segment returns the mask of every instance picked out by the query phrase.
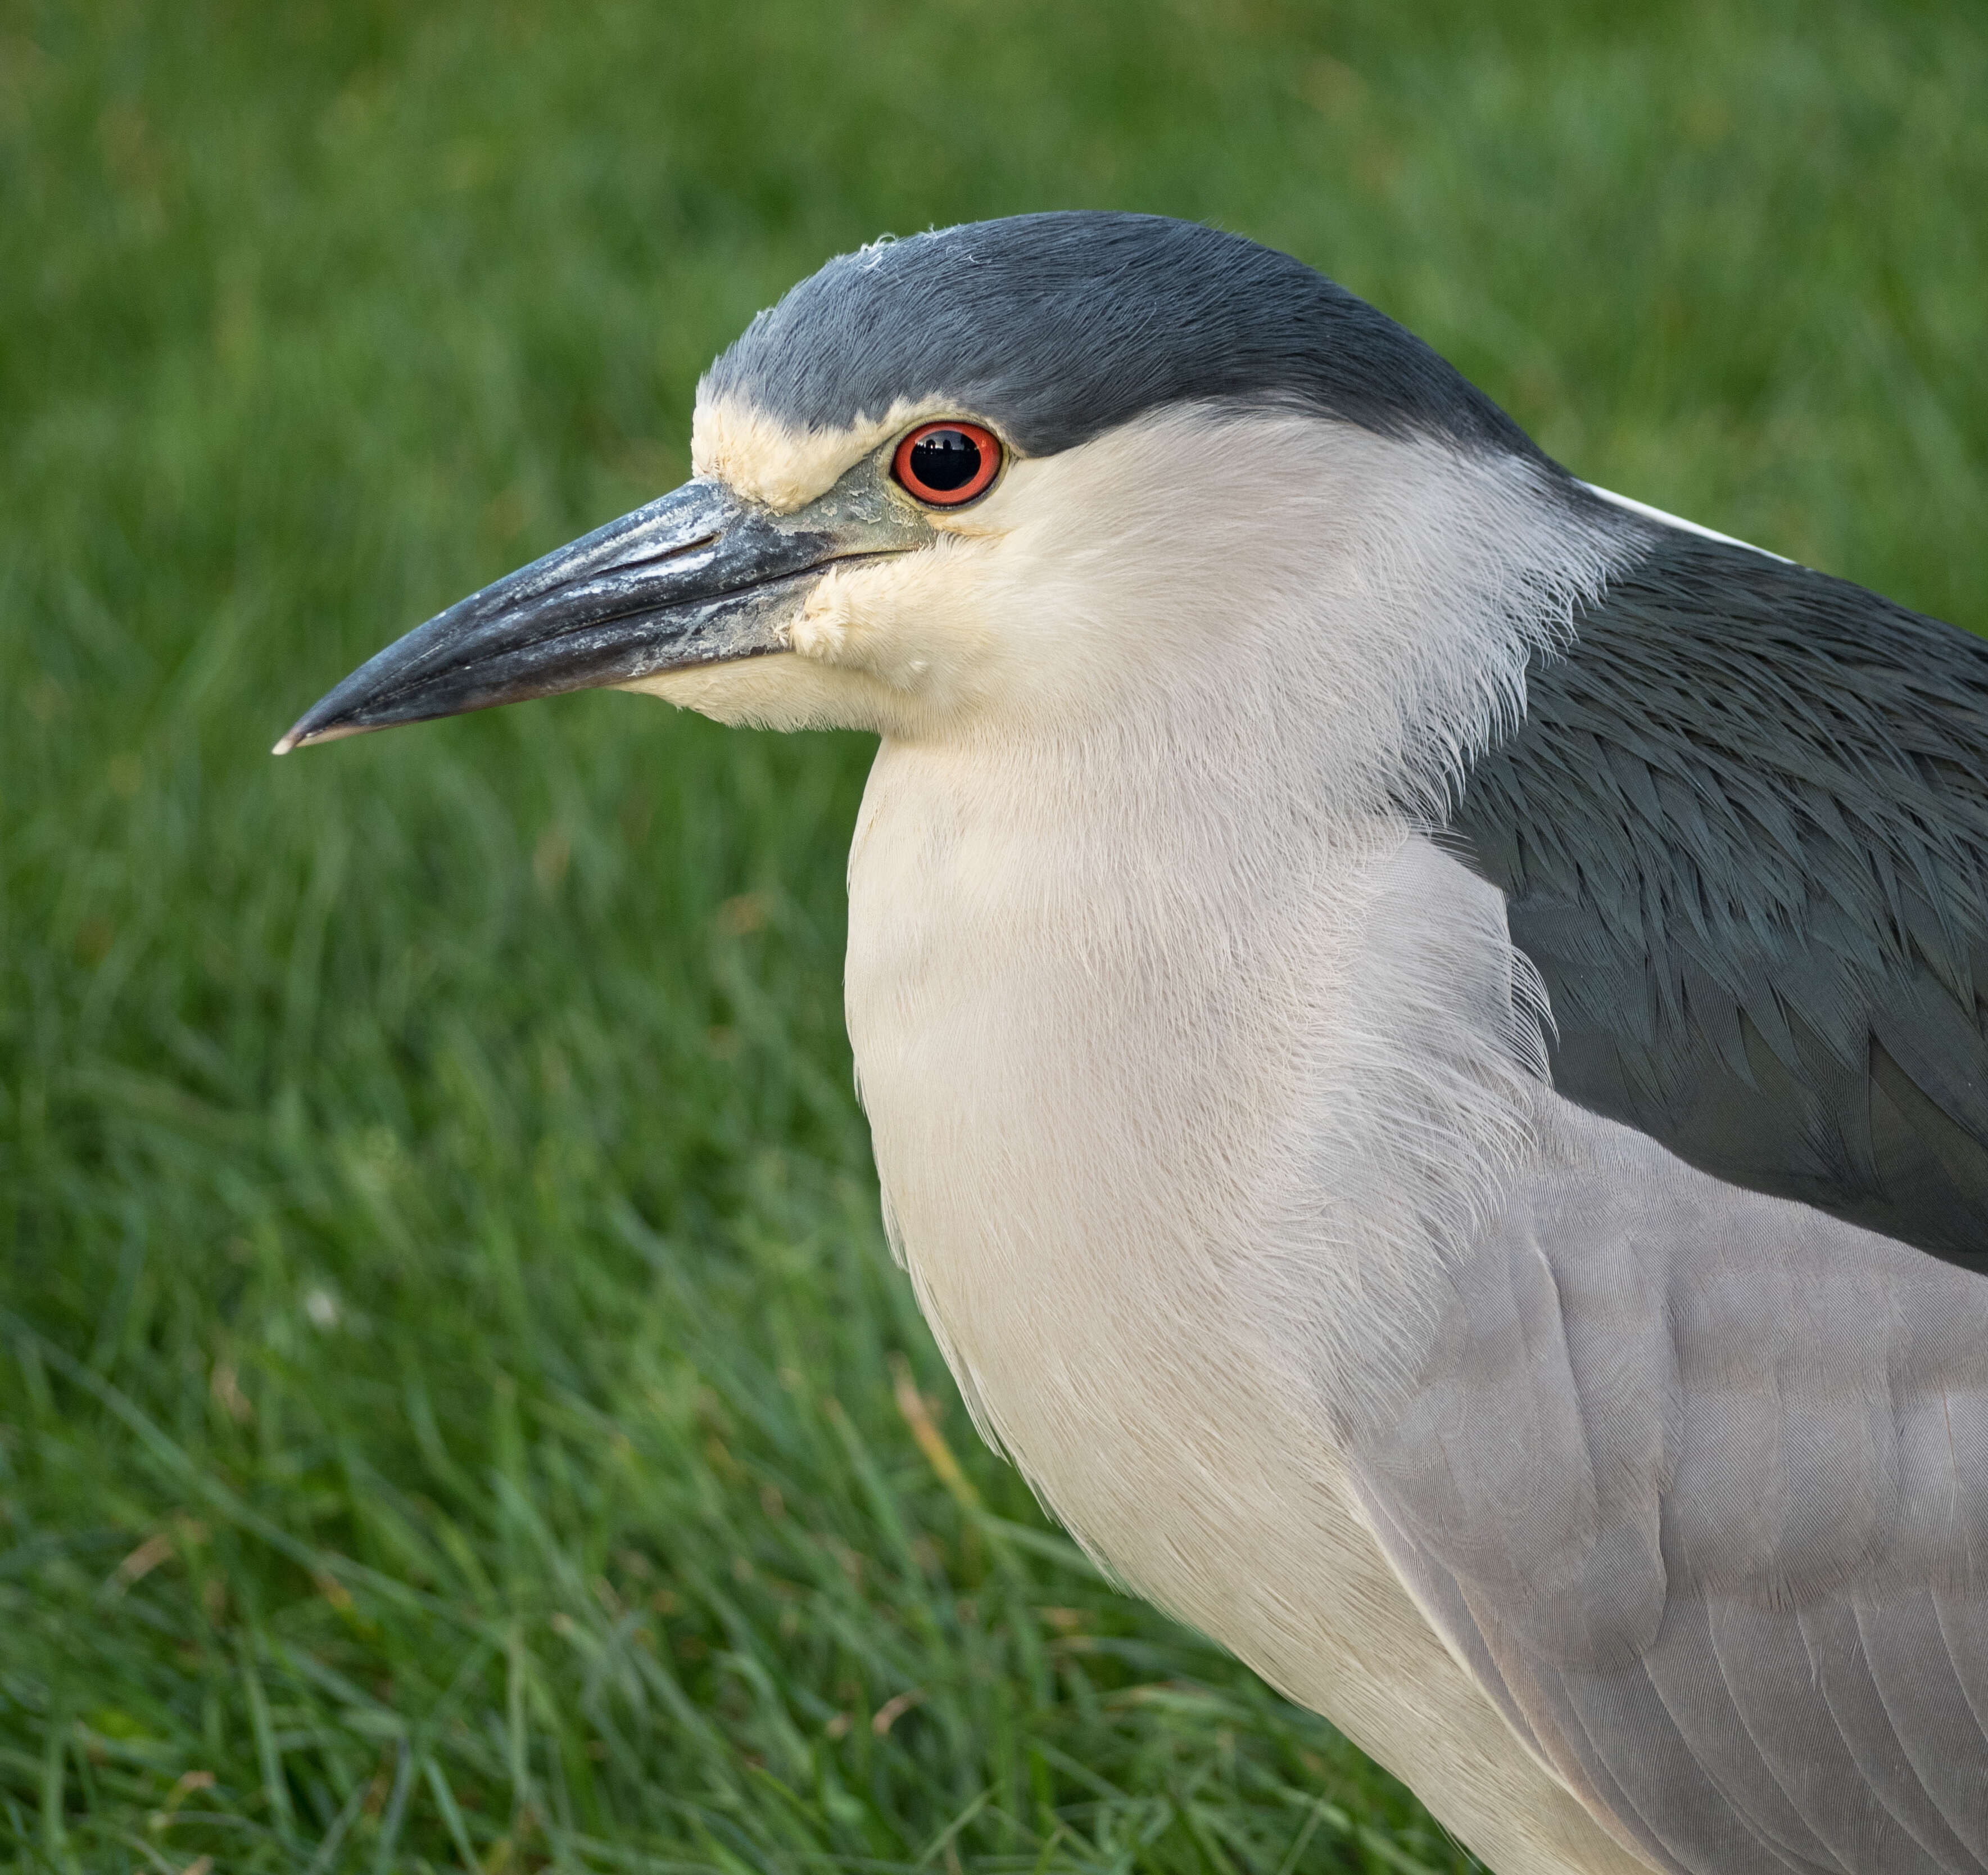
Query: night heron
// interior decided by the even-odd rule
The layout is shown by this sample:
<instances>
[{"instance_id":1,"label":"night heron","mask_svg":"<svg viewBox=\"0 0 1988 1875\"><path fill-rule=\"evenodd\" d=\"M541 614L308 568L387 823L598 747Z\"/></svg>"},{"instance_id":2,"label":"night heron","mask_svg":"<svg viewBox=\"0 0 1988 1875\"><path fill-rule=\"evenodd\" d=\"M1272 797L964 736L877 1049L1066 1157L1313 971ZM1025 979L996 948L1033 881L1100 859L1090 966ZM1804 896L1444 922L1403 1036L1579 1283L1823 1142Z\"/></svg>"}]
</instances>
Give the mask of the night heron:
<instances>
[{"instance_id":1,"label":"night heron","mask_svg":"<svg viewBox=\"0 0 1988 1875\"><path fill-rule=\"evenodd\" d=\"M1503 1875L1532 1870L1934 1871L1988 1863L1988 645L1862 590L1577 481L1425 345L1303 265L1241 238L1161 218L1057 213L945 230L837 258L755 321L700 387L691 483L442 613L370 661L304 717L278 748L587 686L637 688L733 722L860 727L881 737L850 855L847 1012L893 1239L977 1423L1119 1579L1214 1637L1369 1749Z\"/></svg>"}]
</instances>

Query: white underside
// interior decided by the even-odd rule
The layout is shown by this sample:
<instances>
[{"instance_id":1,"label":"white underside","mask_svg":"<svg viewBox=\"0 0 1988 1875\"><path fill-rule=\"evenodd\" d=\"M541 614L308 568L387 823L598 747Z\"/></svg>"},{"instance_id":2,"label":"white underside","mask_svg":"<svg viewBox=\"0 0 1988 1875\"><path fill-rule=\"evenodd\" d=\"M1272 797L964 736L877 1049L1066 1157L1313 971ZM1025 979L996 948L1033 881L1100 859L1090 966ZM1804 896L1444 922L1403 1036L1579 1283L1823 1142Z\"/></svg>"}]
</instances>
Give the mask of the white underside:
<instances>
[{"instance_id":1,"label":"white underside","mask_svg":"<svg viewBox=\"0 0 1988 1875\"><path fill-rule=\"evenodd\" d=\"M1164 968L1107 935L1112 907L1067 908L1002 875L1032 845L1026 816L959 810L928 751L887 745L878 758L852 860L848 1008L894 1240L975 1415L1070 1530L1128 1586L1222 1642L1294 1700L1324 1713L1405 1782L1500 1875L1640 1867L1516 1735L1418 1608L1357 1510L1322 1400L1371 1418L1424 1350L1405 1260L1428 1252L1385 1188L1415 1171L1384 1135L1419 1093L1439 1142L1498 1185L1522 1173L1540 1115L1572 1139L1591 1123L1499 1061L1514 986L1498 897L1425 840L1384 828L1230 947ZM1516 1122L1486 1147L1486 1113L1452 1086L1447 1119L1428 1089L1388 1087L1381 1056L1432 1019L1460 1023L1465 1046L1446 1068Z\"/></svg>"}]
</instances>

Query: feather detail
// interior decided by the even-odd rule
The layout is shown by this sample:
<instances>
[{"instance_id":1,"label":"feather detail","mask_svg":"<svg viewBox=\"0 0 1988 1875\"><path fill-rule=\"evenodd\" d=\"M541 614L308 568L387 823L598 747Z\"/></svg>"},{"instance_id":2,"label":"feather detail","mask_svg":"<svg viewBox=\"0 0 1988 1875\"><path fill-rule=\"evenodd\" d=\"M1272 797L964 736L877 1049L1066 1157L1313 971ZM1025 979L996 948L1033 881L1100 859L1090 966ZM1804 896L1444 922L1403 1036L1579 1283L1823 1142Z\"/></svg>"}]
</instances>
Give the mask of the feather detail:
<instances>
[{"instance_id":1,"label":"feather detail","mask_svg":"<svg viewBox=\"0 0 1988 1875\"><path fill-rule=\"evenodd\" d=\"M1554 1085L1577 1103L1645 1131L1699 1167L1755 1190L1796 1198L1970 1267L1988 1270L1988 644L1845 583L1720 540L1668 529L1577 614L1571 644L1534 654L1524 719L1466 775L1452 826L1477 870L1507 893L1513 938L1541 972L1555 1016Z\"/></svg>"}]
</instances>

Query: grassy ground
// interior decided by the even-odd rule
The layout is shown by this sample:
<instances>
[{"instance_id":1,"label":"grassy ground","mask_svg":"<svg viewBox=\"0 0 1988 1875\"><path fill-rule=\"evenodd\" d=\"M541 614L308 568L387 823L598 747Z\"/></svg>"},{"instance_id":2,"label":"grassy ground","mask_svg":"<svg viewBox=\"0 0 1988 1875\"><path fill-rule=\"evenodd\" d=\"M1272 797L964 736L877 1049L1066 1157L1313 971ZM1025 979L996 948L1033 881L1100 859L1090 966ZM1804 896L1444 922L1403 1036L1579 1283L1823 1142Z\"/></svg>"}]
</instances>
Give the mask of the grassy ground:
<instances>
[{"instance_id":1,"label":"grassy ground","mask_svg":"<svg viewBox=\"0 0 1988 1875\"><path fill-rule=\"evenodd\" d=\"M1988 622L1987 30L1974 5L1281 3L691 4L0 4L0 1854L29 1870L795 1869L1441 1870L1463 1860L1396 1787L1198 1640L1110 1593L977 1444L884 1251L840 1022L840 871L868 751L860 740L732 735L632 698L585 696L269 762L272 736L363 654L460 593L678 479L696 372L751 312L823 256L880 231L1046 204L1128 204L1212 219L1295 250L1442 346L1580 472L1978 626Z\"/></svg>"}]
</instances>

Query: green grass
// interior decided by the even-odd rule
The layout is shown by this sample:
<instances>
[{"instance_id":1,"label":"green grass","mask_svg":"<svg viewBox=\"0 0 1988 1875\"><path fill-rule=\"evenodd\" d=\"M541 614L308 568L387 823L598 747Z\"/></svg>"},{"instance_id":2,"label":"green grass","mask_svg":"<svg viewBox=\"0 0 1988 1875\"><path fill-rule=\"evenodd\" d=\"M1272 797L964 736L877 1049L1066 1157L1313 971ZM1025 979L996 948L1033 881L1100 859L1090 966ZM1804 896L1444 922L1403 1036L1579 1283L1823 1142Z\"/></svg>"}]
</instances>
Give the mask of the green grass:
<instances>
[{"instance_id":1,"label":"green grass","mask_svg":"<svg viewBox=\"0 0 1988 1875\"><path fill-rule=\"evenodd\" d=\"M1579 472L1979 626L1988 621L1988 29L1976 5L1601 4L894 4L36 6L0 0L0 1854L28 1870L632 1869L1451 1870L1464 1860L1400 1789L1206 1645L1101 1584L973 1436L883 1245L838 1006L844 855L868 752L860 739L731 735L634 698L585 696L269 761L274 734L361 656L458 594L679 479L696 372L752 311L823 257L881 231L1044 205L1117 204L1209 218L1288 247L1378 301L1448 352Z\"/></svg>"}]
</instances>

